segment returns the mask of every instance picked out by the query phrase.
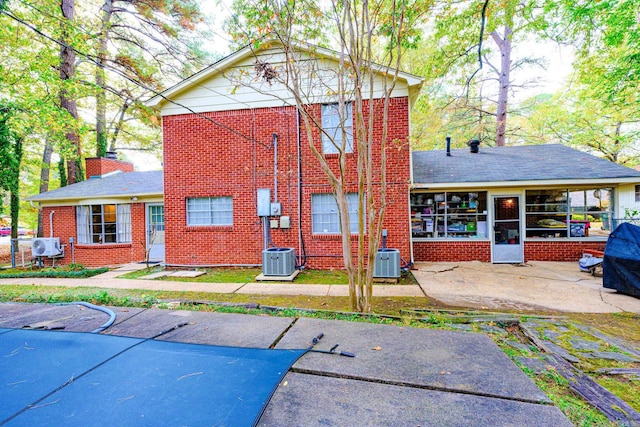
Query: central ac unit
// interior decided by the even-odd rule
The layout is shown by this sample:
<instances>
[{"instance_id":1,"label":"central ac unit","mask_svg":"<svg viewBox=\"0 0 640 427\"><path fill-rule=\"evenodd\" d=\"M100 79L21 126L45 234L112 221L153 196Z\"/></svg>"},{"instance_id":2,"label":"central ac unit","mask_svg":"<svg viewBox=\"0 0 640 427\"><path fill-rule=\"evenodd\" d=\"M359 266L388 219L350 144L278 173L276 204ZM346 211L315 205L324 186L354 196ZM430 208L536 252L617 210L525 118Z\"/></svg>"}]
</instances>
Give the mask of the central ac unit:
<instances>
[{"instance_id":1,"label":"central ac unit","mask_svg":"<svg viewBox=\"0 0 640 427\"><path fill-rule=\"evenodd\" d=\"M295 252L293 248L270 248L263 250L263 274L266 276L290 276L295 270Z\"/></svg>"},{"instance_id":2,"label":"central ac unit","mask_svg":"<svg viewBox=\"0 0 640 427\"><path fill-rule=\"evenodd\" d=\"M60 244L59 238L34 238L31 245L32 251L32 255L36 257L47 256L56 256L61 254L62 250Z\"/></svg>"},{"instance_id":3,"label":"central ac unit","mask_svg":"<svg viewBox=\"0 0 640 427\"><path fill-rule=\"evenodd\" d=\"M398 278L401 276L400 265L400 253L398 249L383 248L378 250L375 260L373 278Z\"/></svg>"}]
</instances>

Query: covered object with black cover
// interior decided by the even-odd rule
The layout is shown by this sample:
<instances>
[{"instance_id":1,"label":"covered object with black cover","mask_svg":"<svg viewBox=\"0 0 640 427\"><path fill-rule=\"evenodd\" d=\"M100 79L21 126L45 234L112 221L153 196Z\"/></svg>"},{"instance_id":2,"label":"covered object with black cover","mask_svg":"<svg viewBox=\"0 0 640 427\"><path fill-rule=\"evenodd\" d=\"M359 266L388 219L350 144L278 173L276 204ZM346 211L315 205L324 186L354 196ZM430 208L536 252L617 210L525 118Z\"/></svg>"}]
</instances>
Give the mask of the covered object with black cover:
<instances>
[{"instance_id":1,"label":"covered object with black cover","mask_svg":"<svg viewBox=\"0 0 640 427\"><path fill-rule=\"evenodd\" d=\"M605 288L614 289L622 293L628 294L636 297L640 297L640 227L629 223L622 223L611 233L605 247L603 267L603 284Z\"/></svg>"}]
</instances>

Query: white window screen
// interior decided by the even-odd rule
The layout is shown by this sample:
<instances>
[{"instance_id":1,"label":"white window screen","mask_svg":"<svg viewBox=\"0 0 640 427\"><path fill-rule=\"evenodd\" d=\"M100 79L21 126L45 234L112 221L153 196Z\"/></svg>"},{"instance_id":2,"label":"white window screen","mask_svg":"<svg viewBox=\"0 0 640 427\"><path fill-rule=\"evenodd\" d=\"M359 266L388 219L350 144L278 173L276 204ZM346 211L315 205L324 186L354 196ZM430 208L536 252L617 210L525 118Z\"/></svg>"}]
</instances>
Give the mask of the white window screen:
<instances>
[{"instance_id":1,"label":"white window screen","mask_svg":"<svg viewBox=\"0 0 640 427\"><path fill-rule=\"evenodd\" d=\"M118 235L117 242L120 243L124 243L131 242L132 239L131 234L131 206L128 204L121 205L117 205L117 237Z\"/></svg>"},{"instance_id":2,"label":"white window screen","mask_svg":"<svg viewBox=\"0 0 640 427\"><path fill-rule=\"evenodd\" d=\"M187 199L187 225L192 226L207 225L224 226L233 225L233 214L232 197L211 197L207 198L191 198Z\"/></svg>"},{"instance_id":3,"label":"white window screen","mask_svg":"<svg viewBox=\"0 0 640 427\"><path fill-rule=\"evenodd\" d=\"M77 206L76 209L77 233L77 244L86 244L90 243L90 211L89 206Z\"/></svg>"},{"instance_id":4,"label":"white window screen","mask_svg":"<svg viewBox=\"0 0 640 427\"><path fill-rule=\"evenodd\" d=\"M314 234L335 234L340 233L340 227L337 204L334 195L330 193L328 194L316 194L312 195L312 230ZM357 203L358 205L357 193L349 193L347 196L348 211L350 222L350 233L354 234L358 232L358 218Z\"/></svg>"},{"instance_id":5,"label":"white window screen","mask_svg":"<svg viewBox=\"0 0 640 427\"><path fill-rule=\"evenodd\" d=\"M353 153L353 131L352 106L350 102L344 105L344 114L340 114L339 104L326 104L322 105L322 128L328 134L322 133L322 149L324 154L337 154L342 150L343 136L343 127L346 137L344 153Z\"/></svg>"}]
</instances>

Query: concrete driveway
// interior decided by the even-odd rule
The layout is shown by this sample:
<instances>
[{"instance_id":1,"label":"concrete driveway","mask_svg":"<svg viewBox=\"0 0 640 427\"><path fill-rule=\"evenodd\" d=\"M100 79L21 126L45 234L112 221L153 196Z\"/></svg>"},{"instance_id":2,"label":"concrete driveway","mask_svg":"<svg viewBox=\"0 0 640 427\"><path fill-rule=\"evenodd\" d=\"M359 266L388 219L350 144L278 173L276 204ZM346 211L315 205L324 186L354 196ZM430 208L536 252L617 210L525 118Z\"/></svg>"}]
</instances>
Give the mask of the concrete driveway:
<instances>
[{"instance_id":1,"label":"concrete driveway","mask_svg":"<svg viewBox=\"0 0 640 427\"><path fill-rule=\"evenodd\" d=\"M580 271L577 263L531 261L520 265L473 262L443 263L416 263L416 269L412 272L426 295L443 303L451 306L489 309L546 310L573 312L605 313L622 311L640 313L640 299L603 288L602 279Z\"/></svg>"}]
</instances>

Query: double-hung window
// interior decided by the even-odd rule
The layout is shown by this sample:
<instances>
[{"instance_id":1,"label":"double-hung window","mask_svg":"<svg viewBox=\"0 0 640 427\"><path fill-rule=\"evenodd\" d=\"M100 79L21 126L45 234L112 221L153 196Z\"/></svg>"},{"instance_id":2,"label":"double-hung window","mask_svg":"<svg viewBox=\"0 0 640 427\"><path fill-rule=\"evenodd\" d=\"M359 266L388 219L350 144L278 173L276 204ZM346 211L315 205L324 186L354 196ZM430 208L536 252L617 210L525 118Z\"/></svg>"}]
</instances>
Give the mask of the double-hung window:
<instances>
[{"instance_id":1,"label":"double-hung window","mask_svg":"<svg viewBox=\"0 0 640 427\"><path fill-rule=\"evenodd\" d=\"M233 210L232 197L227 196L215 197L191 198L187 198L187 226L229 226L233 225Z\"/></svg>"},{"instance_id":2,"label":"double-hung window","mask_svg":"<svg viewBox=\"0 0 640 427\"><path fill-rule=\"evenodd\" d=\"M313 194L311 199L312 207L312 230L314 234L336 234L340 233L340 226L337 203L333 194L328 193L326 194ZM358 232L358 197L357 193L349 193L347 196L347 201L350 224L350 233L354 234Z\"/></svg>"},{"instance_id":3,"label":"double-hung window","mask_svg":"<svg viewBox=\"0 0 640 427\"><path fill-rule=\"evenodd\" d=\"M84 205L76 207L77 237L79 244L89 244L93 243L97 244L110 243L129 243L132 241L131 232L131 206L128 204L116 205L118 204L105 204L101 205Z\"/></svg>"},{"instance_id":4,"label":"double-hung window","mask_svg":"<svg viewBox=\"0 0 640 427\"><path fill-rule=\"evenodd\" d=\"M322 116L321 118L323 131L322 136L322 146L323 154L337 154L343 151L344 144L344 153L353 153L353 128L352 107L352 103L344 103L342 113L340 110L340 104L335 103L333 104L323 104L321 110Z\"/></svg>"}]
</instances>

